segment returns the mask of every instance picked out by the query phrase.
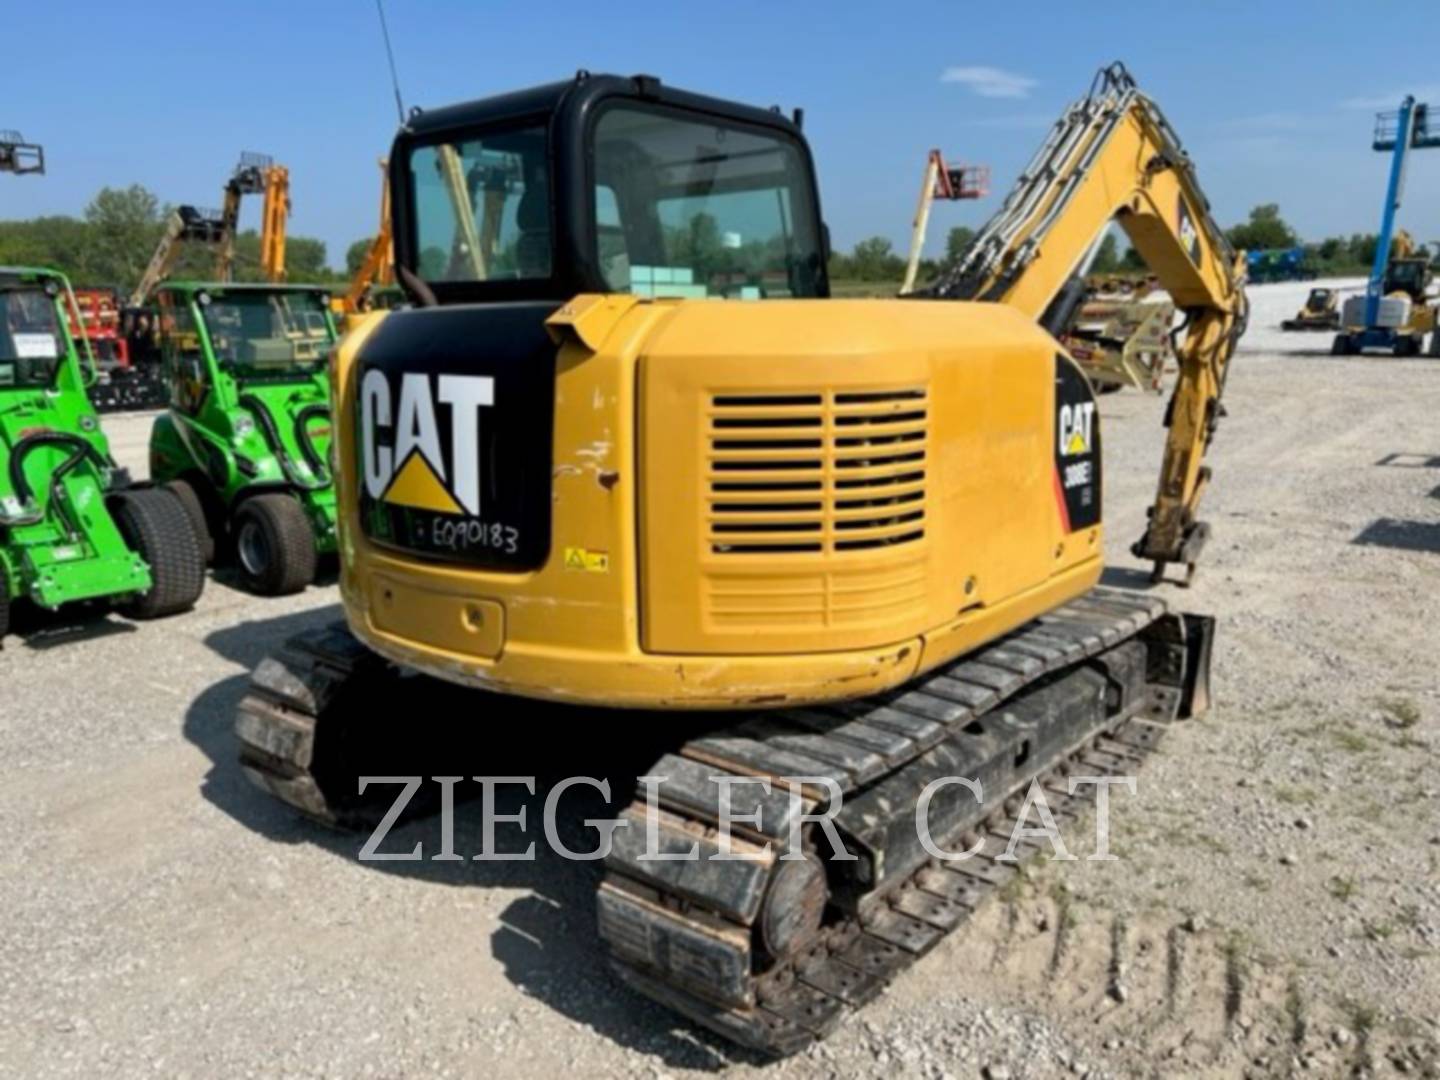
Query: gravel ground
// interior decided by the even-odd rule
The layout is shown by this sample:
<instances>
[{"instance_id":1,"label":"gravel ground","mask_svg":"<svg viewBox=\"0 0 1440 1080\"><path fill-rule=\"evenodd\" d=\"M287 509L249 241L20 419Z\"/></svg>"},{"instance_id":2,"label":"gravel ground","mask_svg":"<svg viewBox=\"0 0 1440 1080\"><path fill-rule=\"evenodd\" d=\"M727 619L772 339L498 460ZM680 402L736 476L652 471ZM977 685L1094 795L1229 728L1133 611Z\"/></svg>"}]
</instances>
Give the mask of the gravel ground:
<instances>
[{"instance_id":1,"label":"gravel ground","mask_svg":"<svg viewBox=\"0 0 1440 1080\"><path fill-rule=\"evenodd\" d=\"M610 981L595 940L591 899L595 867L543 857L535 863L360 863L357 840L308 827L249 788L232 763L231 716L248 668L285 635L335 617L333 586L277 602L251 598L215 579L193 615L147 626L100 615L29 621L0 656L0 753L13 777L0 796L0 1076L328 1076L625 1074L857 1075L926 1077L1436 1075L1440 1016L1440 542L1440 362L1328 356L1329 336L1279 333L1309 286L1254 287L1252 326L1234 366L1206 509L1216 534L1194 588L1161 587L1170 602L1219 616L1214 707L1205 720L1179 727L1140 777L1136 796L1116 795L1112 862L1043 862L825 1044L786 1062L766 1064L737 1053ZM1139 530L1161 447L1162 400L1129 392L1104 397L1111 583L1145 588L1144 574L1125 549ZM143 475L148 417L119 417L108 424L119 457ZM646 730L605 764L633 776L655 757L663 734ZM495 772L532 772L524 745L494 744ZM595 747L567 734L560 755L593 772ZM396 832L390 851L437 839L433 821ZM464 838L476 823L462 808L457 826Z\"/></svg>"}]
</instances>

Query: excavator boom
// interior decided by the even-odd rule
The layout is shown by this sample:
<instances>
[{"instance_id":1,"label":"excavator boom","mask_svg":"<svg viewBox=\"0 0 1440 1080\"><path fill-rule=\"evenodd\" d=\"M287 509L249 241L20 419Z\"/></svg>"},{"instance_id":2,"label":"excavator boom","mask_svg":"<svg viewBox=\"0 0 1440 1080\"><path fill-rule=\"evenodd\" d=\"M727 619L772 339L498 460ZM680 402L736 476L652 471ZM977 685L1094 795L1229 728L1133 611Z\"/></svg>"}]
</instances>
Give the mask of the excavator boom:
<instances>
[{"instance_id":1,"label":"excavator boom","mask_svg":"<svg viewBox=\"0 0 1440 1080\"><path fill-rule=\"evenodd\" d=\"M1138 557L1154 560L1157 578L1169 562L1185 563L1191 574L1209 530L1195 515L1210 471L1201 463L1217 423L1229 361L1247 320L1243 255L1234 250L1213 218L1192 163L1159 107L1139 91L1123 64L1103 68L1086 96L1067 108L998 211L976 237L964 256L929 292L934 297L999 302L1018 308L1058 335L1067 320L1072 282L1078 282L1087 254L1112 220L1117 222L1185 317L1184 339L1175 346L1180 372L1167 415L1168 435L1156 497L1145 534L1133 548Z\"/></svg>"}]
</instances>

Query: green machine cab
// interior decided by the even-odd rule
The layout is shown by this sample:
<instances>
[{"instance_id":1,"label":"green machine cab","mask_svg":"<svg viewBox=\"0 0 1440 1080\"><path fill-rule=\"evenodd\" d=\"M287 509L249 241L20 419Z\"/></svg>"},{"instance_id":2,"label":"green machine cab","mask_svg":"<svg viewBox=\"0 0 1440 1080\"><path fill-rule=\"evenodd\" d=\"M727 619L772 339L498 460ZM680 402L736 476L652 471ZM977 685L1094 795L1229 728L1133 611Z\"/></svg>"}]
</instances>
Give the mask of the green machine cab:
<instances>
[{"instance_id":1,"label":"green machine cab","mask_svg":"<svg viewBox=\"0 0 1440 1080\"><path fill-rule=\"evenodd\" d=\"M0 639L8 631L11 603L23 597L48 610L79 601L110 599L129 617L152 618L189 610L199 598L205 581L202 554L182 504L169 492L135 484L115 463L86 390L94 378L93 359L83 366L66 314L76 306L68 281L59 272L29 268L0 268Z\"/></svg>"},{"instance_id":2,"label":"green machine cab","mask_svg":"<svg viewBox=\"0 0 1440 1080\"><path fill-rule=\"evenodd\" d=\"M168 412L155 422L150 443L151 475L186 504L208 560L215 557L218 540L229 541L243 586L264 596L299 592L313 581L318 556L336 551L336 503L329 464L330 404L327 359L338 335L324 288L269 284L209 284L178 282L163 285L156 291L162 369L168 396Z\"/></svg>"}]
</instances>

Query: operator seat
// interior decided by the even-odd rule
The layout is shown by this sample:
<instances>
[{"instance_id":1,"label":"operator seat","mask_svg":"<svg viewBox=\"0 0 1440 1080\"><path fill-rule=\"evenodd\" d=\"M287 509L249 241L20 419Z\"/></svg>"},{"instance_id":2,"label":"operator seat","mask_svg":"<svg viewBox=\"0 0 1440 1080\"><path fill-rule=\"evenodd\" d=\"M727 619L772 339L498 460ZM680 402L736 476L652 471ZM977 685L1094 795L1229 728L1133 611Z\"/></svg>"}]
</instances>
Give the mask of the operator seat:
<instances>
[{"instance_id":1,"label":"operator seat","mask_svg":"<svg viewBox=\"0 0 1440 1080\"><path fill-rule=\"evenodd\" d=\"M519 231L515 252L517 277L524 279L548 278L551 271L551 246L547 188L541 184L527 186L516 207L516 221Z\"/></svg>"}]
</instances>

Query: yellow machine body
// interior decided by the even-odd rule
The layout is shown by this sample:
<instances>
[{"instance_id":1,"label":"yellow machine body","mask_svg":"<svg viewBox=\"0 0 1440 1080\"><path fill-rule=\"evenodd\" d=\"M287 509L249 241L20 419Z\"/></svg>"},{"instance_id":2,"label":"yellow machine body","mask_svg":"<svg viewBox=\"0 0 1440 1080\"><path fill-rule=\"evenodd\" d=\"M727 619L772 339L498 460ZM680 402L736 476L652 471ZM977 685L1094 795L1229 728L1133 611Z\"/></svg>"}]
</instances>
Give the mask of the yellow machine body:
<instances>
[{"instance_id":1,"label":"yellow machine body","mask_svg":"<svg viewBox=\"0 0 1440 1080\"><path fill-rule=\"evenodd\" d=\"M674 781L624 812L667 852L654 861L629 828L606 857L595 930L627 985L764 1053L795 1053L930 946L985 894L976 878L940 886L913 829L918 809L951 847L995 825L1034 782L1081 761L1128 772L1169 722L1206 709L1213 619L1169 612L1159 598L1097 588L1104 562L1102 436L1093 387L1060 340L1099 236L1116 219L1185 317L1158 486L1136 557L1192 574L1210 529L1197 515L1230 359L1246 321L1242 258L1220 232L1173 128L1116 63L1062 116L997 212L958 258L912 299L830 299L830 246L800 119L667 87L653 76L592 75L409 116L389 155L395 278L411 307L360 315L331 359L342 601L347 623L299 634L257 669L235 720L243 769L259 787L326 823L369 825L375 809L355 796L372 763L464 755L440 736L478 725L528 739L537 761L567 721L618 736L650 720L677 727L651 772ZM701 847L732 814L726 777L765 778L834 818L777 844L758 811L742 844L763 860L712 858ZM961 770L984 788L938 793L933 778ZM494 693L447 695L409 670ZM572 704L569 717L527 707L522 697ZM355 710L375 701L381 724Z\"/></svg>"},{"instance_id":2,"label":"yellow machine body","mask_svg":"<svg viewBox=\"0 0 1440 1080\"><path fill-rule=\"evenodd\" d=\"M1060 483L1066 450L1095 470L1093 496L1098 505L1098 427L1092 399L1061 411L1056 399L1063 369L1075 366L1034 322L1004 304L897 301L651 301L627 295L585 295L562 306L548 321L558 350L553 441L553 516L548 559L534 572L494 572L419 557L370 541L361 525L357 454L340 455L342 588L350 629L374 651L411 668L450 680L523 696L649 708L729 708L846 700L896 686L1084 593L1099 580L1103 544L1097 504L1092 522L1071 532ZM359 378L369 338L384 319L426 319L422 310L371 315L342 344L334 364L337 446L358 446ZM715 487L737 477L762 490L732 496ZM765 494L766 481L787 482L793 490Z\"/></svg>"}]
</instances>

